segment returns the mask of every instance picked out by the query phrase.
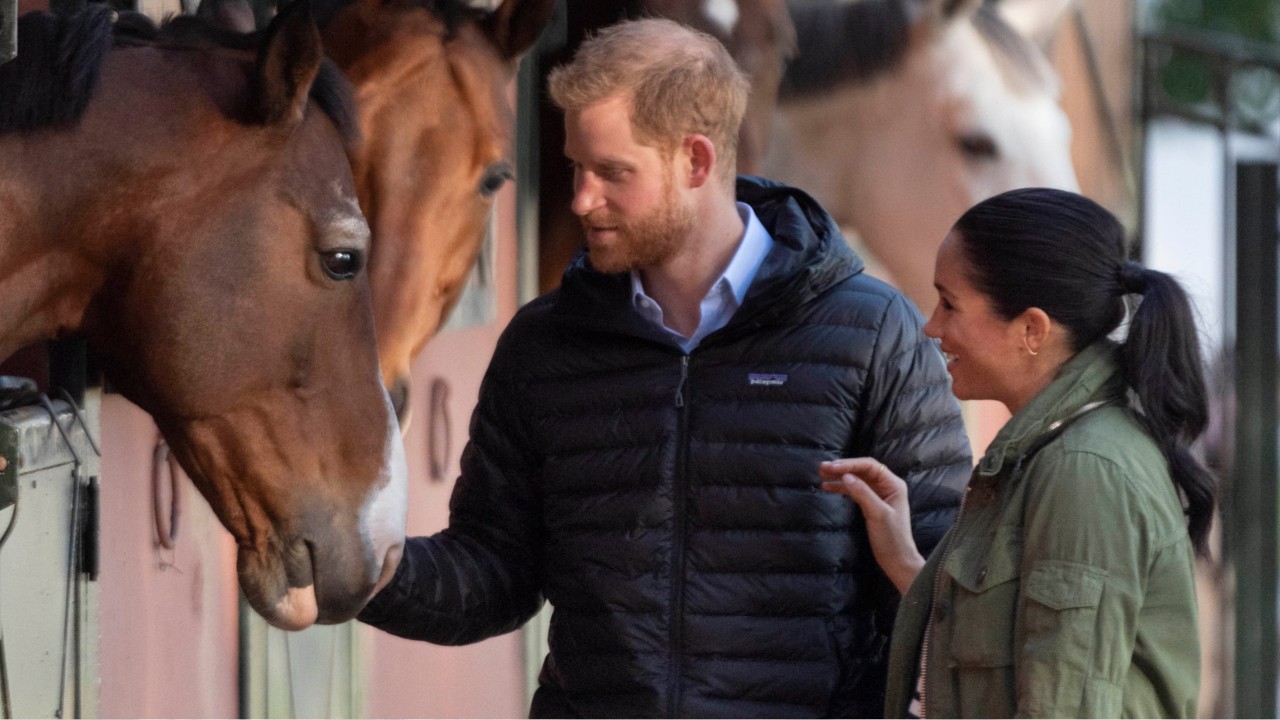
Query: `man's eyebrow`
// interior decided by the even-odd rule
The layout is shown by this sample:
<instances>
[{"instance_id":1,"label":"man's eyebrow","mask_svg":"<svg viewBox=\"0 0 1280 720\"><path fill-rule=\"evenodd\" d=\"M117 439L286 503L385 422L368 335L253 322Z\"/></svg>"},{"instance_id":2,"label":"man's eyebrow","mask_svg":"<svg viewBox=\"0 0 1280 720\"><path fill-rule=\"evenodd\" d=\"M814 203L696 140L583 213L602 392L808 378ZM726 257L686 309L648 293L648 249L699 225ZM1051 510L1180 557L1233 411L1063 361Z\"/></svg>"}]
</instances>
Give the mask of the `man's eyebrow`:
<instances>
[{"instance_id":1,"label":"man's eyebrow","mask_svg":"<svg viewBox=\"0 0 1280 720\"><path fill-rule=\"evenodd\" d=\"M618 158L607 157L599 160L596 164L603 169L613 171L630 170L634 168L634 164Z\"/></svg>"}]
</instances>

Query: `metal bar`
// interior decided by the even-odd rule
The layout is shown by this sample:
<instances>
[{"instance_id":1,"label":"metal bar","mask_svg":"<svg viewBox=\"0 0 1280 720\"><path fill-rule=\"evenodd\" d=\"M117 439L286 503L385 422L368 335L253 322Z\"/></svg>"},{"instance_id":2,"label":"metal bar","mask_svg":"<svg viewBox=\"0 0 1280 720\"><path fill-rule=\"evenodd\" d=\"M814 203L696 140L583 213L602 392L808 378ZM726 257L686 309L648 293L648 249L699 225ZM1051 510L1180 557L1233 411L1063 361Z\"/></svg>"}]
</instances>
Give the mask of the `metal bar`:
<instances>
[{"instance_id":1,"label":"metal bar","mask_svg":"<svg viewBox=\"0 0 1280 720\"><path fill-rule=\"evenodd\" d=\"M72 439L73 446L69 446L52 424L49 412L40 405L26 406L0 413L0 442L4 443L3 447L20 448L20 452L4 450L6 455L12 454L18 456L17 469L19 473L27 473L76 462L77 458L88 458L94 454L87 436L77 424L71 406L62 400L52 400L51 404L57 416L57 422L67 429Z\"/></svg>"},{"instance_id":2,"label":"metal bar","mask_svg":"<svg viewBox=\"0 0 1280 720\"><path fill-rule=\"evenodd\" d=\"M1235 717L1276 717L1277 659L1277 480L1278 474L1277 457L1277 256L1277 163L1242 163L1237 166L1237 214L1236 395L1236 442L1231 482L1235 521L1227 527L1232 534L1237 583L1235 649L1236 688L1234 713Z\"/></svg>"},{"instance_id":3,"label":"metal bar","mask_svg":"<svg viewBox=\"0 0 1280 720\"><path fill-rule=\"evenodd\" d=\"M1280 53L1273 48L1241 40L1235 46L1227 36L1215 35L1207 31L1203 34L1142 34L1140 38L1145 70L1151 80L1142 97L1152 116L1166 115L1260 136L1270 135L1273 131L1269 123L1241 117L1227 101L1231 100L1233 80L1240 71L1260 69L1280 75ZM1212 98L1200 103L1181 102L1165 96L1157 80L1162 62L1173 50L1196 54L1208 67L1213 79ZM1266 55L1255 55L1255 51Z\"/></svg>"},{"instance_id":4,"label":"metal bar","mask_svg":"<svg viewBox=\"0 0 1280 720\"><path fill-rule=\"evenodd\" d=\"M0 65L17 56L17 24L18 0L0 0Z\"/></svg>"},{"instance_id":5,"label":"metal bar","mask_svg":"<svg viewBox=\"0 0 1280 720\"><path fill-rule=\"evenodd\" d=\"M1280 72L1280 49L1270 44L1253 41L1237 36L1199 28L1193 33L1170 30L1144 35L1143 40L1147 42L1227 60L1235 64L1246 66L1264 67Z\"/></svg>"},{"instance_id":6,"label":"metal bar","mask_svg":"<svg viewBox=\"0 0 1280 720\"><path fill-rule=\"evenodd\" d=\"M1221 128L1223 124L1222 116L1218 109L1212 106L1194 106L1165 101L1158 97L1150 98L1149 111L1152 117L1173 117L1195 123ZM1159 93L1154 88L1151 93Z\"/></svg>"}]
</instances>

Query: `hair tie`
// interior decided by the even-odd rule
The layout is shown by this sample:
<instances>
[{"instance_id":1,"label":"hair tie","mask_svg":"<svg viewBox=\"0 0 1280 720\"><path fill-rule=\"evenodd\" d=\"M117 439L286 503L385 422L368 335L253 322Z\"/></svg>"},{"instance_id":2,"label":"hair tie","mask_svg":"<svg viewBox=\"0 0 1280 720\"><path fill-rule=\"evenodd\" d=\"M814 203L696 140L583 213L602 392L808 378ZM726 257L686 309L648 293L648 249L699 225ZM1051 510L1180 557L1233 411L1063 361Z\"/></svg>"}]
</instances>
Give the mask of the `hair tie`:
<instances>
[{"instance_id":1,"label":"hair tie","mask_svg":"<svg viewBox=\"0 0 1280 720\"><path fill-rule=\"evenodd\" d=\"M1129 260L1121 264L1118 275L1119 284L1124 294L1143 294L1147 287L1147 268L1135 261Z\"/></svg>"}]
</instances>

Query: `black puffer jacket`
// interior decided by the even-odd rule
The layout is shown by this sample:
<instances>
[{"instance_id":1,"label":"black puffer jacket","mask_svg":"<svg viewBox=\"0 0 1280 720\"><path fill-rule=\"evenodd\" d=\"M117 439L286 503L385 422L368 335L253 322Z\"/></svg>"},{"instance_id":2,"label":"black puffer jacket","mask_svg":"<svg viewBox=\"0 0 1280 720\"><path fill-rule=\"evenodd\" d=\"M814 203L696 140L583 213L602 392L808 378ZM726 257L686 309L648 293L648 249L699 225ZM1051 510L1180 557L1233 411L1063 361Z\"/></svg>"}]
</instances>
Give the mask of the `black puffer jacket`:
<instances>
[{"instance_id":1,"label":"black puffer jacket","mask_svg":"<svg viewBox=\"0 0 1280 720\"><path fill-rule=\"evenodd\" d=\"M579 263L567 272L561 289L523 307L503 334L481 390L446 531L410 542L394 581L363 612L360 619L398 635L449 644L472 642L517 628L537 610L544 596L553 606L548 655L531 713L535 716L876 716L882 711L885 638L898 597L875 567L860 516L847 497L820 492L817 464L824 459L872 454L909 480L919 543L930 549L948 525L971 466L968 444L940 351L921 334L920 315L900 294L866 275L825 212L800 191L745 177L737 189L776 241L731 322L688 354L632 310L628 276L599 274Z\"/></svg>"}]
</instances>

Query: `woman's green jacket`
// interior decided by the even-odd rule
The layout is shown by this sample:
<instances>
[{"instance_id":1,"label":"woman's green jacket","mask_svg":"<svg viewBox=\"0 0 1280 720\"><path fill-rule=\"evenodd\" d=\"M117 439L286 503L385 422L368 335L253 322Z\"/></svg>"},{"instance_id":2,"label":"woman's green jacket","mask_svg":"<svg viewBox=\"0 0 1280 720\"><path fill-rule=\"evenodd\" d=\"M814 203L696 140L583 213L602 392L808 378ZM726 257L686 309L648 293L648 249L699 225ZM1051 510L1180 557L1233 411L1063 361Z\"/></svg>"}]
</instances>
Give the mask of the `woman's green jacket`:
<instances>
[{"instance_id":1,"label":"woman's green jacket","mask_svg":"<svg viewBox=\"0 0 1280 720\"><path fill-rule=\"evenodd\" d=\"M1199 656L1192 548L1181 503L1161 452L1128 408L1115 345L1102 341L1083 350L1063 366L1057 378L1006 424L974 471L958 519L904 597L894 628L886 700L888 717L905 716L920 669L924 667L923 715L937 717L1194 717L1198 696ZM1077 416L1056 435L1050 427L1100 400L1106 403Z\"/></svg>"}]
</instances>

